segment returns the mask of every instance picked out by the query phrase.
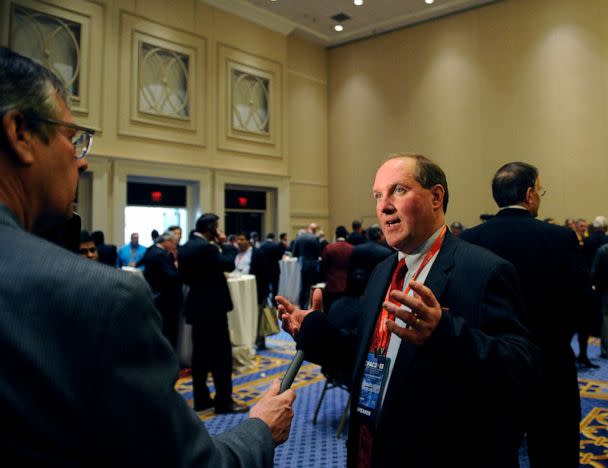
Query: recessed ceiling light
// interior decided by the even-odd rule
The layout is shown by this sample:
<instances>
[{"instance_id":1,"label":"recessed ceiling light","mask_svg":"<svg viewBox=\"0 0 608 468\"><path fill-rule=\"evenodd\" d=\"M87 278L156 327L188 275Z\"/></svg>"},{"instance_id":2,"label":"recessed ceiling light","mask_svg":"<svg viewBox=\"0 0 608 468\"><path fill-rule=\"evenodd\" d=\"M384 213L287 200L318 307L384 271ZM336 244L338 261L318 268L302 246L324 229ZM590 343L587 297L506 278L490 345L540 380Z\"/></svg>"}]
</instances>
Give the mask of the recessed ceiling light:
<instances>
[{"instance_id":1,"label":"recessed ceiling light","mask_svg":"<svg viewBox=\"0 0 608 468\"><path fill-rule=\"evenodd\" d=\"M334 27L335 31L339 32L343 31L344 28L343 27L341 24L336 24Z\"/></svg>"},{"instance_id":2,"label":"recessed ceiling light","mask_svg":"<svg viewBox=\"0 0 608 468\"><path fill-rule=\"evenodd\" d=\"M363 5L364 1L362 0L354 0L354 5L359 6Z\"/></svg>"},{"instance_id":3,"label":"recessed ceiling light","mask_svg":"<svg viewBox=\"0 0 608 468\"><path fill-rule=\"evenodd\" d=\"M425 3L429 5L434 3L434 0L425 0Z\"/></svg>"}]
</instances>

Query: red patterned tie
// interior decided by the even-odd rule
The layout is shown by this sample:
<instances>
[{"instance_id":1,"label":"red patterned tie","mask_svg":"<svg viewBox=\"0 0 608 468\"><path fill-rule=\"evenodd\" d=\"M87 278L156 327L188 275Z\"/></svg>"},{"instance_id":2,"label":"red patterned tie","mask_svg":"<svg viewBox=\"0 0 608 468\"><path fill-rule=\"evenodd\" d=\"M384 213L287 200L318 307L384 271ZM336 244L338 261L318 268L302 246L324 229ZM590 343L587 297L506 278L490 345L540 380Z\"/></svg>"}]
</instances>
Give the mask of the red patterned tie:
<instances>
[{"instance_id":1,"label":"red patterned tie","mask_svg":"<svg viewBox=\"0 0 608 468\"><path fill-rule=\"evenodd\" d=\"M367 468L371 466L371 456L373 441L373 433L367 421L361 420L359 425L358 464L358 468ZM386 355L387 345L388 347L387 333L381 333L381 330L385 327L384 322L388 316L389 319L394 320L394 314L390 314L383 309L379 315L371 342L370 352L375 352L377 349L382 348L382 354ZM404 257L398 263L392 277L390 286L387 294L389 301L397 305L401 304L397 301L390 298L390 292L395 289L403 292L404 280L407 273L407 268Z\"/></svg>"},{"instance_id":2,"label":"red patterned tie","mask_svg":"<svg viewBox=\"0 0 608 468\"><path fill-rule=\"evenodd\" d=\"M391 314L383 309L379 315L371 342L370 352L374 352L382 347L382 354L385 355L388 343L388 335L385 330L385 321L387 318L394 321L394 314ZM404 257L398 263L396 268L393 274L390 286L387 295L389 301L398 306L401 304L390 297L390 292L393 290L403 291L404 281L407 272L407 268Z\"/></svg>"}]
</instances>

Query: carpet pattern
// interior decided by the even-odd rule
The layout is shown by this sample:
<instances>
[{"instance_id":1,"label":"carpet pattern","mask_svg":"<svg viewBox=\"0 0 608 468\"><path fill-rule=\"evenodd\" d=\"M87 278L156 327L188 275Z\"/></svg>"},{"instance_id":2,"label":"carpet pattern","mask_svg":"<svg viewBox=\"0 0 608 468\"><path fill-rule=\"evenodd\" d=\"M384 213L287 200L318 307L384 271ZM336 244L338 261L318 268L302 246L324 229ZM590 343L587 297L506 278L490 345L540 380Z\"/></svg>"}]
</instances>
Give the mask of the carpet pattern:
<instances>
[{"instance_id":1,"label":"carpet pattern","mask_svg":"<svg viewBox=\"0 0 608 468\"><path fill-rule=\"evenodd\" d=\"M344 467L346 463L346 428L338 439L336 432L348 398L348 392L338 388L327 391L322 404L316 425L312 423L312 417L325 382L319 366L305 362L297 376L292 388L296 389L297 397L294 406L294 417L289 440L276 449L274 467ZM579 385L582 406L580 468L604 468L608 466L608 360L599 359L599 340L592 338L589 342L589 357L601 367L597 369L579 369ZM233 396L236 401L251 406L260 398L275 378L281 378L295 353L294 343L290 336L283 332L266 339L269 350L260 351L256 354L254 367L249 371L233 374ZM216 415L211 409L197 413L210 434L218 434L238 424L247 415ZM192 407L192 381L187 369L176 383L176 389ZM526 452L522 451L520 458L520 468L529 468ZM573 339L572 348L578 353L577 342ZM213 383L210 378L208 385L213 394Z\"/></svg>"}]
</instances>

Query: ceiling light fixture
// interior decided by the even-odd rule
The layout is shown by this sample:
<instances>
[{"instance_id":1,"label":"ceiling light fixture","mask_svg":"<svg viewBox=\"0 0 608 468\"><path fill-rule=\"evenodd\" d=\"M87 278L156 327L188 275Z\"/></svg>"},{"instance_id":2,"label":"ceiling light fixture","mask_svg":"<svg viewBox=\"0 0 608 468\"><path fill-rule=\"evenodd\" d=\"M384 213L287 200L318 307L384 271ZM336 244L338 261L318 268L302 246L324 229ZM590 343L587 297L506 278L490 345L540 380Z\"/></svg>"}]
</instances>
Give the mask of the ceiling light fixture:
<instances>
[{"instance_id":1,"label":"ceiling light fixture","mask_svg":"<svg viewBox=\"0 0 608 468\"><path fill-rule=\"evenodd\" d=\"M343 31L344 28L343 27L341 24L336 24L334 27L335 31L339 32Z\"/></svg>"},{"instance_id":2,"label":"ceiling light fixture","mask_svg":"<svg viewBox=\"0 0 608 468\"><path fill-rule=\"evenodd\" d=\"M362 0L354 0L354 5L359 6L363 5L364 1Z\"/></svg>"},{"instance_id":3,"label":"ceiling light fixture","mask_svg":"<svg viewBox=\"0 0 608 468\"><path fill-rule=\"evenodd\" d=\"M429 5L433 4L434 2L434 0L425 0L425 3Z\"/></svg>"}]
</instances>

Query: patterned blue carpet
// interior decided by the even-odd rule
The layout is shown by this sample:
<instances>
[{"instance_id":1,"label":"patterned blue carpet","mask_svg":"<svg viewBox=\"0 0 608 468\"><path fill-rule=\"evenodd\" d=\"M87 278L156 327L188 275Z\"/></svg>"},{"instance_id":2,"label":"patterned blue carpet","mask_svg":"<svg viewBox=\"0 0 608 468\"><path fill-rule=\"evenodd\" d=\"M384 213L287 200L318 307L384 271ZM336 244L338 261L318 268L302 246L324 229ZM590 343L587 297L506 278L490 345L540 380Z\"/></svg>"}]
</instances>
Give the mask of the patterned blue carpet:
<instances>
[{"instance_id":1,"label":"patterned blue carpet","mask_svg":"<svg viewBox=\"0 0 608 468\"><path fill-rule=\"evenodd\" d=\"M277 449L274 462L275 467L344 467L346 463L346 428L339 439L335 436L348 397L347 391L337 388L327 391L320 410L316 425L312 423L314 411L325 382L318 366L305 362L294 383L297 395L294 407L295 414L289 440ZM608 360L599 358L599 341L591 338L588 355L601 368L597 369L579 369L579 383L584 418L581 423L581 448L580 467L600 468L608 466ZM269 349L256 354L256 366L251 371L233 374L234 399L252 406L265 391L273 379L282 376L295 352L293 340L286 333L282 333L266 339ZM211 434L218 434L238 424L247 415L215 415L211 409L198 414ZM192 379L187 375L177 381L176 388L188 402L192 404ZM526 453L522 450L520 464L522 468L529 468ZM209 380L209 387L213 392L213 382ZM572 347L578 352L575 339Z\"/></svg>"}]
</instances>

